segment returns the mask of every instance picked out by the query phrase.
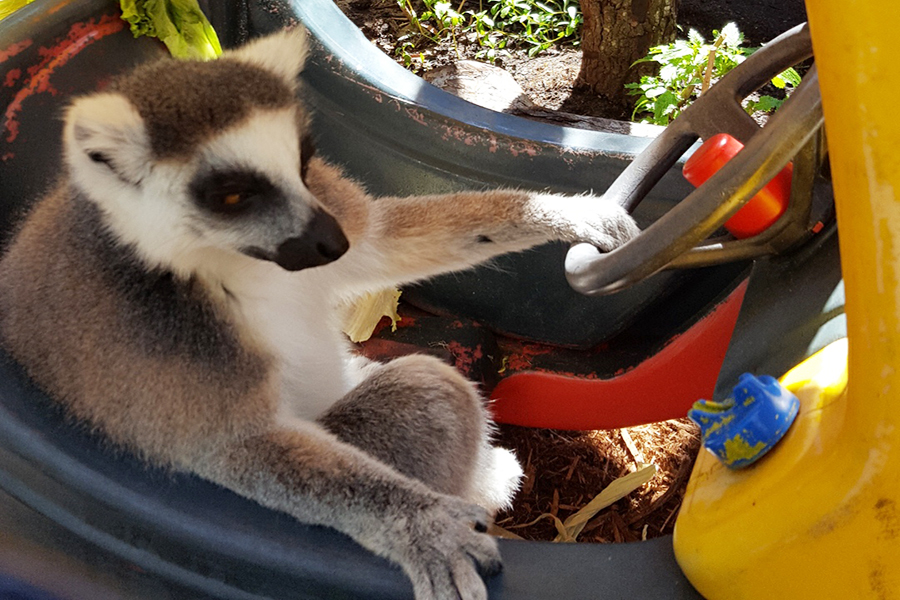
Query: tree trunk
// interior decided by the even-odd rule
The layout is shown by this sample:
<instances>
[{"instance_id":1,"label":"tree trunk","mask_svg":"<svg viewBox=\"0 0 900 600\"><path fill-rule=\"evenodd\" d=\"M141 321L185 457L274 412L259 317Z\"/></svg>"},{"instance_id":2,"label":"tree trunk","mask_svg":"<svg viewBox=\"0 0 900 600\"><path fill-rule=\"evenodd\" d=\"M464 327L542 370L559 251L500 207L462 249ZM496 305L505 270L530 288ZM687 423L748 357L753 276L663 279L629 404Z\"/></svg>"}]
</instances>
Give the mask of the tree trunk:
<instances>
[{"instance_id":1,"label":"tree trunk","mask_svg":"<svg viewBox=\"0 0 900 600\"><path fill-rule=\"evenodd\" d=\"M678 0L580 0L584 20L581 45L584 56L577 84L581 87L587 87L609 104L610 110L630 113L628 107L632 102L625 92L624 84L637 81L646 70L631 66L635 61L645 56L651 47L669 42L674 39Z\"/></svg>"}]
</instances>

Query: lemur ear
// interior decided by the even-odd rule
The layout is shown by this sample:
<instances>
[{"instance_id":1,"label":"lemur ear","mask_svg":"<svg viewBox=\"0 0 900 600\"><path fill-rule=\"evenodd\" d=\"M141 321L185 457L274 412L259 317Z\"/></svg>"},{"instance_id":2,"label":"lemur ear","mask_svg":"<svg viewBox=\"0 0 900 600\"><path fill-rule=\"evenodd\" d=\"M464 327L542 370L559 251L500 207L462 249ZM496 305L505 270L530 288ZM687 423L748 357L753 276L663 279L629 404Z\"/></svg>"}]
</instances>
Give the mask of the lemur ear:
<instances>
[{"instance_id":1,"label":"lemur ear","mask_svg":"<svg viewBox=\"0 0 900 600\"><path fill-rule=\"evenodd\" d=\"M133 185L139 185L149 170L151 162L150 144L143 121L137 111L125 97L114 93L101 93L76 99L68 108L65 115L64 141L67 164L75 171L81 171L86 168L100 172L110 171L120 179Z\"/></svg>"},{"instance_id":2,"label":"lemur ear","mask_svg":"<svg viewBox=\"0 0 900 600\"><path fill-rule=\"evenodd\" d=\"M297 76L302 72L308 52L308 34L305 28L299 26L291 29L287 29L251 41L238 49L230 51L225 55L243 62L260 67L277 75L288 82L292 88L296 86Z\"/></svg>"}]
</instances>

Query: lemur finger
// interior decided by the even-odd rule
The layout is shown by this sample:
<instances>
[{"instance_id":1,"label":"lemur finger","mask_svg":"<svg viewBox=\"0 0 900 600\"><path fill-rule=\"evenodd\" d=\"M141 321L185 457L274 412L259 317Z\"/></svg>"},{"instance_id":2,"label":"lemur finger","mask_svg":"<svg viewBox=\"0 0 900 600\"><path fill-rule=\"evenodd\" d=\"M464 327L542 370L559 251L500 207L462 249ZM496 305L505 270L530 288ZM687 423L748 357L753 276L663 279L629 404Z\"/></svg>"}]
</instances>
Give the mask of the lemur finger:
<instances>
[{"instance_id":1,"label":"lemur finger","mask_svg":"<svg viewBox=\"0 0 900 600\"><path fill-rule=\"evenodd\" d=\"M594 235L587 235L585 240L605 251L610 251L627 242L639 234L640 230L630 215L618 206L610 207L610 212L597 223ZM593 226L596 223L588 223Z\"/></svg>"},{"instance_id":2,"label":"lemur finger","mask_svg":"<svg viewBox=\"0 0 900 600\"><path fill-rule=\"evenodd\" d=\"M451 497L452 504L448 509L451 516L457 519L471 524L477 530L480 528L486 529L491 520L487 511L483 508L477 505L469 503L460 499Z\"/></svg>"},{"instance_id":3,"label":"lemur finger","mask_svg":"<svg viewBox=\"0 0 900 600\"><path fill-rule=\"evenodd\" d=\"M492 576L502 571L502 562L498 545L496 539L486 534L474 534L470 540L465 545L464 550L467 555L473 562L479 573L483 576Z\"/></svg>"},{"instance_id":4,"label":"lemur finger","mask_svg":"<svg viewBox=\"0 0 900 600\"><path fill-rule=\"evenodd\" d=\"M487 591L484 583L479 573L473 566L466 556L454 562L452 567L454 580L454 585L461 600L487 600Z\"/></svg>"}]
</instances>

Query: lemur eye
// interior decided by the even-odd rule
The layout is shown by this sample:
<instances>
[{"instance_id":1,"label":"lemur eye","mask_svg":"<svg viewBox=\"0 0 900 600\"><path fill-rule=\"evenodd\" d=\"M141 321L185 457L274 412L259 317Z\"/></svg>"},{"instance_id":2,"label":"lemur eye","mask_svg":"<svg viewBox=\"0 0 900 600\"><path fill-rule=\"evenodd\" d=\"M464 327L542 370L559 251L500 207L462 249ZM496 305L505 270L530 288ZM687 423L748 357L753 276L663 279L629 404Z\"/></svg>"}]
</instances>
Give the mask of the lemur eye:
<instances>
[{"instance_id":1,"label":"lemur eye","mask_svg":"<svg viewBox=\"0 0 900 600\"><path fill-rule=\"evenodd\" d=\"M226 213L235 213L242 212L258 201L263 195L262 189L250 188L236 191L227 187L223 189L212 189L207 192L205 205L215 212Z\"/></svg>"},{"instance_id":2,"label":"lemur eye","mask_svg":"<svg viewBox=\"0 0 900 600\"><path fill-rule=\"evenodd\" d=\"M193 196L198 205L210 212L225 215L237 215L254 210L254 207L265 207L277 194L276 186L265 176L251 170L236 169L225 171L215 171L201 175L191 183L190 188Z\"/></svg>"}]
</instances>

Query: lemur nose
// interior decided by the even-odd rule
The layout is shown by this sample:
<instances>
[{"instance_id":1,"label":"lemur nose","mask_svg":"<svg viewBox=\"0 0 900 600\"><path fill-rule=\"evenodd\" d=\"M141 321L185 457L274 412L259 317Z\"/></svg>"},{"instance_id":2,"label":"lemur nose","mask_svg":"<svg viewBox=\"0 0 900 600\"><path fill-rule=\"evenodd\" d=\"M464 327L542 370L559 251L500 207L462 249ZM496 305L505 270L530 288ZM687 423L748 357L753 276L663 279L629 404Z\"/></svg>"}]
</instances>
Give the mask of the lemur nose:
<instances>
[{"instance_id":1,"label":"lemur nose","mask_svg":"<svg viewBox=\"0 0 900 600\"><path fill-rule=\"evenodd\" d=\"M349 249L349 243L337 221L329 214L322 210L316 209L304 232L301 236L287 239L279 245L276 251L275 262L283 268L290 271L294 271L326 264L338 259Z\"/></svg>"}]
</instances>

